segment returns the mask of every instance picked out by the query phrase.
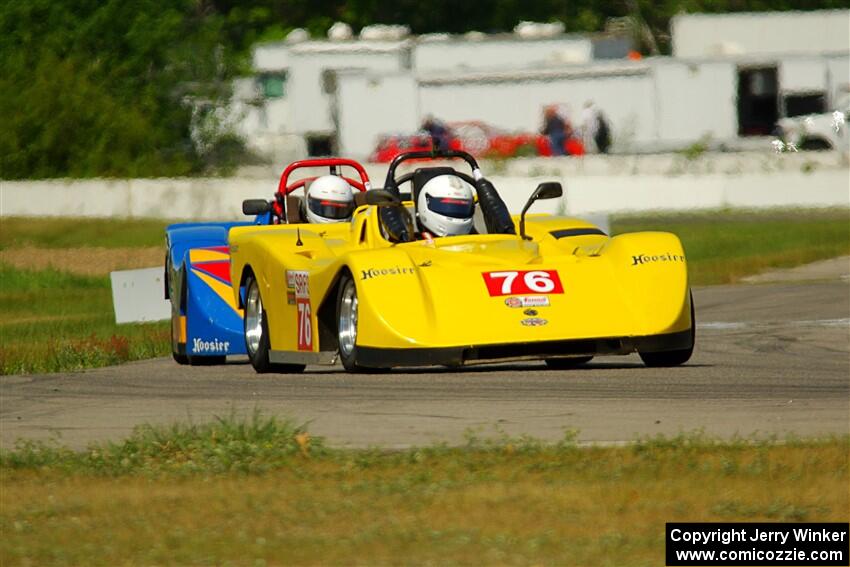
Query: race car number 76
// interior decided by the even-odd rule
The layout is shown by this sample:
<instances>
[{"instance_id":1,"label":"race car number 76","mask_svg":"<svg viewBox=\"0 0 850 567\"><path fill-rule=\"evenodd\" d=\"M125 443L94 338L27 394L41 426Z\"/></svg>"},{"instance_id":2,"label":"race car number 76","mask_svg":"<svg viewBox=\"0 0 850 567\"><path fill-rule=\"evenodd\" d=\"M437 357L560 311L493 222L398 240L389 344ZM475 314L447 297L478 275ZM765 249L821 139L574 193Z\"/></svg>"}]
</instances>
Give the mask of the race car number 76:
<instances>
[{"instance_id":1,"label":"race car number 76","mask_svg":"<svg viewBox=\"0 0 850 567\"><path fill-rule=\"evenodd\" d=\"M563 294L563 288L557 272L553 270L538 270L534 271L509 271L487 272L482 273L490 296L540 294Z\"/></svg>"}]
</instances>

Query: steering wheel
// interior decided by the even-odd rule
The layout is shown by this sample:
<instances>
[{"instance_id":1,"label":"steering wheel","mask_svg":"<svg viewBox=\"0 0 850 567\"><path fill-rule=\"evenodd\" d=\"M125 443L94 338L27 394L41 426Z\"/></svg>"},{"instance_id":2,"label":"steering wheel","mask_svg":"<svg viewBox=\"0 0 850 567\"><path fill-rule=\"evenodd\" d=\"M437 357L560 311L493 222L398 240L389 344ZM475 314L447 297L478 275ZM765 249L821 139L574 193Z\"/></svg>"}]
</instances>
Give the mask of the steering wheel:
<instances>
[{"instance_id":1,"label":"steering wheel","mask_svg":"<svg viewBox=\"0 0 850 567\"><path fill-rule=\"evenodd\" d=\"M299 188L304 187L306 183L316 179L316 176L299 179L289 184L289 177L296 169L319 167L330 167L332 172L335 167L347 166L353 168L359 175L359 180L344 176L340 176L361 192L371 190L371 183L364 167L354 160L343 158L319 158L298 161L291 163L281 174L273 206L273 212L284 222L288 222L286 196Z\"/></svg>"}]
</instances>

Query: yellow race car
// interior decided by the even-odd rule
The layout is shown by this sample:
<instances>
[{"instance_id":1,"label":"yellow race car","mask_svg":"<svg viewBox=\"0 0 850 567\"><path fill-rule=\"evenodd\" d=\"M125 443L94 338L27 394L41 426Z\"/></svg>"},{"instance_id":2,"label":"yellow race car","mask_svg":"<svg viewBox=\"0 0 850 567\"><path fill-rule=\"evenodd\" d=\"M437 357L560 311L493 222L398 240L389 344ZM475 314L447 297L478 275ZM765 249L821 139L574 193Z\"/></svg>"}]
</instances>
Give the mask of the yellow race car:
<instances>
[{"instance_id":1,"label":"yellow race car","mask_svg":"<svg viewBox=\"0 0 850 567\"><path fill-rule=\"evenodd\" d=\"M559 183L542 183L532 195L519 216L511 214L472 156L461 151L440 152L412 152L398 156L390 166L383 189L372 189L368 179L361 179L366 190L350 221L333 224L282 224L271 226L238 226L230 229L229 238L234 301L243 309L246 346L253 367L259 372L301 372L307 364L334 365L339 359L347 371L430 365L462 366L467 364L531 359L544 360L550 367L567 368L586 362L595 356L637 352L648 366L679 366L691 357L695 339L695 321L684 250L676 235L660 232L639 232L612 237L583 220L546 215L525 216L533 201L562 196ZM420 234L415 205L424 185L437 175L455 176L476 188L475 227L472 234L437 238ZM432 159L461 159L471 168L471 174L421 161ZM412 159L417 161L417 170L397 177L397 166ZM279 194L288 195L289 167L281 180ZM338 160L339 167L352 163L348 160ZM400 189L410 183L410 195Z\"/></svg>"}]
</instances>

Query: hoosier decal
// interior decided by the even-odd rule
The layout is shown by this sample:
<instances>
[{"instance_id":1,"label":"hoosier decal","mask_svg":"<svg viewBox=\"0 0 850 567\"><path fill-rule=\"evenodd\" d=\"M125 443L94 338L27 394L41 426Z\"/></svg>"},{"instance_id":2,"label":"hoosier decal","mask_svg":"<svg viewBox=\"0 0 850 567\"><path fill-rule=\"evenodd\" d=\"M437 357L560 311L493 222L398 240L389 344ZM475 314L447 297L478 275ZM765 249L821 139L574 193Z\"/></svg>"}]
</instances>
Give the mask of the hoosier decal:
<instances>
[{"instance_id":1,"label":"hoosier decal","mask_svg":"<svg viewBox=\"0 0 850 567\"><path fill-rule=\"evenodd\" d=\"M666 253L661 255L651 255L641 254L632 256L632 262L631 266L635 266L648 263L657 262L685 262L685 256Z\"/></svg>"},{"instance_id":2,"label":"hoosier decal","mask_svg":"<svg viewBox=\"0 0 850 567\"><path fill-rule=\"evenodd\" d=\"M410 267L403 267L395 266L395 267L375 269L377 268L371 268L367 270L361 270L361 280L371 279L370 278L389 275L414 274L414 268Z\"/></svg>"},{"instance_id":3,"label":"hoosier decal","mask_svg":"<svg viewBox=\"0 0 850 567\"><path fill-rule=\"evenodd\" d=\"M226 352L229 350L230 341L221 341L217 339L213 339L209 341L205 341L199 338L193 338L192 353L202 353L211 352L215 353Z\"/></svg>"}]
</instances>

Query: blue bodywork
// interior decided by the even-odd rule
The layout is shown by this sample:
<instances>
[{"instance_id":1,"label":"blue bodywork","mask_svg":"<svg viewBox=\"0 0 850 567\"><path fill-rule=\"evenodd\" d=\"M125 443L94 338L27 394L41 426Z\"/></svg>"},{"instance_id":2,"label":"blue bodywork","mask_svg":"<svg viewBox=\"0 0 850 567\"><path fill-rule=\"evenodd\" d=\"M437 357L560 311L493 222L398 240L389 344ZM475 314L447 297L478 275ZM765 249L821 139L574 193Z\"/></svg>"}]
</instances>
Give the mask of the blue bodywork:
<instances>
[{"instance_id":1,"label":"blue bodywork","mask_svg":"<svg viewBox=\"0 0 850 567\"><path fill-rule=\"evenodd\" d=\"M270 214L263 214L248 222L177 223L166 227L167 254L165 271L166 295L172 305L172 349L175 359L182 363L196 363L215 360L222 361L224 356L246 354L242 314L233 302L229 271L228 233L232 227L270 224Z\"/></svg>"}]
</instances>

